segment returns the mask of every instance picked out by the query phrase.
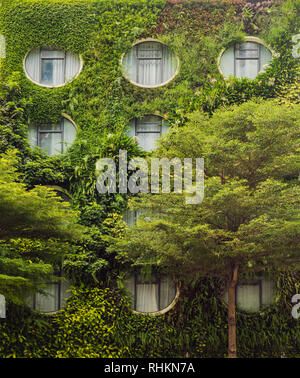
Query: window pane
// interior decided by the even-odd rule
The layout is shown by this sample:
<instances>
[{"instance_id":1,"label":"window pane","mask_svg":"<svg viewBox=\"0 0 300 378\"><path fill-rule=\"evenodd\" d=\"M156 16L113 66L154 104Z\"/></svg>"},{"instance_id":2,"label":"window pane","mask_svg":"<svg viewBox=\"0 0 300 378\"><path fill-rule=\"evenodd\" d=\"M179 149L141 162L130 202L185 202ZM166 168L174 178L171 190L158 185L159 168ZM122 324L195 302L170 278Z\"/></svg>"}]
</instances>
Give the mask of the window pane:
<instances>
[{"instance_id":1,"label":"window pane","mask_svg":"<svg viewBox=\"0 0 300 378\"><path fill-rule=\"evenodd\" d=\"M58 284L49 284L49 285L45 291L48 295L36 294L36 309L37 311L48 312L53 312L58 311L59 307L58 300Z\"/></svg>"},{"instance_id":2,"label":"window pane","mask_svg":"<svg viewBox=\"0 0 300 378\"><path fill-rule=\"evenodd\" d=\"M144 42L135 46L129 51L125 55L122 61L125 74L135 83L145 86L157 86L166 82L175 74L178 62L175 56L168 48L168 47L158 42L154 42Z\"/></svg>"},{"instance_id":3,"label":"window pane","mask_svg":"<svg viewBox=\"0 0 300 378\"><path fill-rule=\"evenodd\" d=\"M162 119L160 117L154 116L145 116L147 117L143 117L141 120L137 120L137 123L136 128L137 132L149 131L156 132L161 132Z\"/></svg>"},{"instance_id":4,"label":"window pane","mask_svg":"<svg viewBox=\"0 0 300 378\"><path fill-rule=\"evenodd\" d=\"M56 60L58 59L42 59L41 70L41 83L49 85L60 85L64 83L64 60L62 59Z\"/></svg>"},{"instance_id":5,"label":"window pane","mask_svg":"<svg viewBox=\"0 0 300 378\"><path fill-rule=\"evenodd\" d=\"M259 71L259 61L257 60L238 60L237 58L236 63L236 77L239 78L246 77L250 79L254 79L257 75Z\"/></svg>"},{"instance_id":6,"label":"window pane","mask_svg":"<svg viewBox=\"0 0 300 378\"><path fill-rule=\"evenodd\" d=\"M38 144L37 130L37 126L35 125L29 125L28 132L28 138L29 142L32 147L36 147Z\"/></svg>"},{"instance_id":7,"label":"window pane","mask_svg":"<svg viewBox=\"0 0 300 378\"><path fill-rule=\"evenodd\" d=\"M58 309L62 309L66 304L66 300L70 297L71 294L70 289L70 283L67 281L62 281L60 285L61 285L61 292L60 299L61 303L60 304L60 308Z\"/></svg>"},{"instance_id":8,"label":"window pane","mask_svg":"<svg viewBox=\"0 0 300 378\"><path fill-rule=\"evenodd\" d=\"M42 48L41 51L41 58L59 59L64 59L65 57L65 51L53 50Z\"/></svg>"},{"instance_id":9,"label":"window pane","mask_svg":"<svg viewBox=\"0 0 300 378\"><path fill-rule=\"evenodd\" d=\"M60 133L53 133L41 132L39 133L40 137L39 144L40 148L44 151L49 155L53 155L57 154L62 153L62 134Z\"/></svg>"},{"instance_id":10,"label":"window pane","mask_svg":"<svg viewBox=\"0 0 300 378\"><path fill-rule=\"evenodd\" d=\"M259 58L259 45L255 43L248 42L236 46L236 57L239 58Z\"/></svg>"},{"instance_id":11,"label":"window pane","mask_svg":"<svg viewBox=\"0 0 300 378\"><path fill-rule=\"evenodd\" d=\"M171 278L167 277L163 277L161 278L160 287L161 292L160 295L160 310L164 309L170 305L174 299L176 295L176 291L175 284Z\"/></svg>"},{"instance_id":12,"label":"window pane","mask_svg":"<svg viewBox=\"0 0 300 378\"><path fill-rule=\"evenodd\" d=\"M136 284L137 290L136 307L136 311L143 312L155 312L159 310L158 301L158 285L156 284Z\"/></svg>"},{"instance_id":13,"label":"window pane","mask_svg":"<svg viewBox=\"0 0 300 378\"><path fill-rule=\"evenodd\" d=\"M72 122L65 118L64 119L64 143L66 146L66 148L70 147L74 141L76 137L76 129Z\"/></svg>"},{"instance_id":14,"label":"window pane","mask_svg":"<svg viewBox=\"0 0 300 378\"><path fill-rule=\"evenodd\" d=\"M155 141L160 137L160 133L137 133L138 141L139 144L144 151L150 151L157 147Z\"/></svg>"},{"instance_id":15,"label":"window pane","mask_svg":"<svg viewBox=\"0 0 300 378\"><path fill-rule=\"evenodd\" d=\"M260 295L259 284L255 285L238 285L237 288L237 307L241 310L249 312L254 312L259 311L260 307Z\"/></svg>"},{"instance_id":16,"label":"window pane","mask_svg":"<svg viewBox=\"0 0 300 378\"><path fill-rule=\"evenodd\" d=\"M137 46L137 55L138 59L161 59L162 57L162 46L160 43L154 42L145 42L138 45Z\"/></svg>"},{"instance_id":17,"label":"window pane","mask_svg":"<svg viewBox=\"0 0 300 378\"><path fill-rule=\"evenodd\" d=\"M59 124L43 124L39 125L39 130L42 131L60 131L62 130L62 126L61 123L57 123Z\"/></svg>"},{"instance_id":18,"label":"window pane","mask_svg":"<svg viewBox=\"0 0 300 378\"><path fill-rule=\"evenodd\" d=\"M263 279L262 282L262 306L267 306L271 304L273 302L275 293L274 284L274 282L270 280Z\"/></svg>"},{"instance_id":19,"label":"window pane","mask_svg":"<svg viewBox=\"0 0 300 378\"><path fill-rule=\"evenodd\" d=\"M53 82L53 60L42 60L42 67L41 78L41 82L45 84L52 84Z\"/></svg>"}]
</instances>

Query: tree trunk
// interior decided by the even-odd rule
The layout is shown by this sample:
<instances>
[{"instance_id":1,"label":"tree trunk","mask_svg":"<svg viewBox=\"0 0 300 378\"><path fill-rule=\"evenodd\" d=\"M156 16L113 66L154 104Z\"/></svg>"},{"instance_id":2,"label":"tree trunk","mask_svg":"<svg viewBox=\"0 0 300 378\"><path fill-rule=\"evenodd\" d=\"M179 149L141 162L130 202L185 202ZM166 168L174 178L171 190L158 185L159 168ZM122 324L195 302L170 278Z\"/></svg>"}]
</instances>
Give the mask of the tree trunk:
<instances>
[{"instance_id":1,"label":"tree trunk","mask_svg":"<svg viewBox=\"0 0 300 378\"><path fill-rule=\"evenodd\" d=\"M232 268L228 288L228 358L237 358L237 354L236 333L236 313L235 309L236 301L236 289L238 273L238 264L233 264Z\"/></svg>"}]
</instances>

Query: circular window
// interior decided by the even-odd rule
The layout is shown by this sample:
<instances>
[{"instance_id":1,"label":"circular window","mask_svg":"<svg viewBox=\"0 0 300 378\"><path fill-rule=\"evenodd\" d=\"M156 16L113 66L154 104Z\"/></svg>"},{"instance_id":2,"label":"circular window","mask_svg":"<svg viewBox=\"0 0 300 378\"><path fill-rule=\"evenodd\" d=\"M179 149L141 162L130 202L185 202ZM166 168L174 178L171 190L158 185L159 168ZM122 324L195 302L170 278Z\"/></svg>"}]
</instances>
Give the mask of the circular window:
<instances>
[{"instance_id":1,"label":"circular window","mask_svg":"<svg viewBox=\"0 0 300 378\"><path fill-rule=\"evenodd\" d=\"M76 128L73 122L67 118L63 117L60 122L56 124L48 123L43 123L36 125L30 125L28 131L28 138L30 143L32 147L38 146L45 152L49 155L54 155L64 153L71 145L75 139L76 135Z\"/></svg>"},{"instance_id":2,"label":"circular window","mask_svg":"<svg viewBox=\"0 0 300 378\"><path fill-rule=\"evenodd\" d=\"M272 53L258 38L252 37L246 37L244 43L236 44L225 50L221 54L219 58L219 69L222 75L228 78L230 75L239 78L245 77L253 80L259 73L263 72L265 65L269 64L272 59Z\"/></svg>"},{"instance_id":3,"label":"circular window","mask_svg":"<svg viewBox=\"0 0 300 378\"><path fill-rule=\"evenodd\" d=\"M125 54L122 60L122 66L126 77L135 85L147 88L152 88L164 85L174 78L178 71L179 62L177 58L170 50L167 46L157 41L147 40L136 44Z\"/></svg>"},{"instance_id":4,"label":"circular window","mask_svg":"<svg viewBox=\"0 0 300 378\"><path fill-rule=\"evenodd\" d=\"M236 306L238 310L250 313L254 313L257 312L273 303L275 295L275 290L273 281L264 278L259 280L251 281L244 283L239 283L236 287ZM227 289L224 294L224 299L227 305L228 303L228 294Z\"/></svg>"},{"instance_id":5,"label":"circular window","mask_svg":"<svg viewBox=\"0 0 300 378\"><path fill-rule=\"evenodd\" d=\"M173 280L166 276L152 275L150 279L144 279L141 274L136 274L129 277L125 282L125 287L128 289L132 296L132 309L137 312L144 313L161 314L171 309L175 303L179 293Z\"/></svg>"},{"instance_id":6,"label":"circular window","mask_svg":"<svg viewBox=\"0 0 300 378\"><path fill-rule=\"evenodd\" d=\"M58 49L42 48L37 48L30 51L25 58L24 64L26 76L36 84L46 87L50 87L50 88L63 86L79 74L82 68L82 63L79 57L71 52L67 52Z\"/></svg>"},{"instance_id":7,"label":"circular window","mask_svg":"<svg viewBox=\"0 0 300 378\"><path fill-rule=\"evenodd\" d=\"M143 150L148 152L157 147L155 141L164 133L168 131L168 126L166 121L162 117L154 115L147 115L140 119L136 118L130 121L128 136L132 137L136 137L138 142L140 146Z\"/></svg>"},{"instance_id":8,"label":"circular window","mask_svg":"<svg viewBox=\"0 0 300 378\"><path fill-rule=\"evenodd\" d=\"M54 313L62 309L65 305L67 300L70 296L70 283L67 281L60 281L62 282L49 283L45 289L44 288L44 293L39 293L32 295L26 299L27 303L33 310L48 314Z\"/></svg>"}]
</instances>

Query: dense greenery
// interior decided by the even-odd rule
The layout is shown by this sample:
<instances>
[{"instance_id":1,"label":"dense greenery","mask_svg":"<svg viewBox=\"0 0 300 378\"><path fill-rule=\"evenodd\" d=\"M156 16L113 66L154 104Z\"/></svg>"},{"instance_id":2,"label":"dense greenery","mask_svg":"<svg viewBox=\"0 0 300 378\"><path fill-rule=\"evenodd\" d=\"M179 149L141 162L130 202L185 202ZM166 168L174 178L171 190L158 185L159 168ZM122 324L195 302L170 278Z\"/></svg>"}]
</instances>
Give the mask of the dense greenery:
<instances>
[{"instance_id":1,"label":"dense greenery","mask_svg":"<svg viewBox=\"0 0 300 378\"><path fill-rule=\"evenodd\" d=\"M287 271L292 265L295 270L300 270L300 226L299 209L300 187L297 180L300 168L299 159L300 133L300 106L289 107L270 102L257 104L249 102L230 109L217 111L208 121L197 112L192 115L193 121L180 128L175 128L163 137L154 156L161 158L186 158L202 156L206 162L205 175L205 194L203 202L194 204L186 203L187 194L145 194L136 199L134 208L145 212L146 222L139 221L137 226L130 229L125 238L117 242L116 249L122 256L126 253L135 265L148 266L167 266L174 276L192 276L196 273L227 280L228 286L228 330L232 340L229 340L229 355L236 356L235 311L235 291L237 283L243 273L252 274L272 269ZM178 172L174 167L174 182Z\"/></svg>"},{"instance_id":2,"label":"dense greenery","mask_svg":"<svg viewBox=\"0 0 300 378\"><path fill-rule=\"evenodd\" d=\"M126 227L121 217L127 201L125 196L100 196L95 189L95 163L98 157L116 157L120 148L127 149L129 157L143 154L126 133L129 119L151 113L165 115L171 127L181 127L191 123L189 114L196 111L210 115L224 105L240 104L257 97L264 99L278 97L278 103L298 102L298 61L292 57L292 36L299 31L299 0L265 2L258 9L241 0L188 1L174 5L162 0L3 0L0 15L0 33L5 36L7 44L7 58L0 61L0 153L18 148L20 180L30 189L37 185L58 185L69 191L74 209L79 210L81 223L89 227L90 239L66 254L64 262L65 269L76 284L84 284L86 288L97 286L114 287L122 265L116 255L106 250L110 242L108 236L122 236ZM165 357L169 356L222 357L226 354L226 308L218 295L222 289L220 282L195 278L194 282L184 285L178 304L172 311L161 317L139 316L118 308L118 333L112 328L107 337L112 346L104 356L112 355ZM77 311L79 316L87 314L89 321L88 328L95 324L104 307L113 311L112 294L97 291L88 298L93 308L96 299L102 304L95 313L81 300L86 294L77 290L66 311L52 319L32 313L26 308L9 305L7 322L1 321L1 334L0 355L40 357L51 356L76 356L68 348L83 331L73 314ZM296 356L299 352L299 328L290 315L290 298L297 288L297 277L284 275L277 278L277 303L268 310L250 317L238 315L239 356ZM167 43L180 59L180 73L167 86L155 89L136 88L124 78L119 63L123 54L137 39L153 37ZM74 81L63 87L54 89L41 88L28 80L23 72L23 59L30 49L40 46L57 46L81 54L84 63L82 72ZM242 41L245 35L255 35L266 41L276 53L271 66L255 80L225 80L218 71L217 60L222 49L237 41ZM30 149L27 140L28 125L33 122L58 121L63 113L69 114L80 130L75 142L65 155L49 157L38 149ZM115 318L108 316L89 345L84 343L77 355L99 356L98 339ZM59 342L55 335L61 335L65 324L74 324L74 334L70 331L64 345Z\"/></svg>"},{"instance_id":3,"label":"dense greenery","mask_svg":"<svg viewBox=\"0 0 300 378\"><path fill-rule=\"evenodd\" d=\"M66 207L68 204L60 202L51 189L40 186L28 191L25 185L17 181L19 177L16 171L16 151L10 151L9 153L0 157L0 211L1 215L0 226L0 290L7 300L17 303L24 301L26 295L44 287L46 282L54 279L53 265L59 266L65 253L72 250L72 242L81 239L83 235L83 227L76 225L77 214Z\"/></svg>"}]
</instances>

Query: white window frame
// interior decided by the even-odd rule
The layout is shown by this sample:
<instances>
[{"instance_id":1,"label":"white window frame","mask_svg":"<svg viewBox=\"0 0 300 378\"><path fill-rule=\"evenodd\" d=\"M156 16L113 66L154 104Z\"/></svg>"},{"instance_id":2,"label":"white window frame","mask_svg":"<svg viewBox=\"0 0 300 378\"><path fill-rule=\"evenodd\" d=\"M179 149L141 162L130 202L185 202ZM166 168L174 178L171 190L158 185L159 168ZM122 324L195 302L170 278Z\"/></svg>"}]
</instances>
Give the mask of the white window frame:
<instances>
[{"instance_id":1,"label":"white window frame","mask_svg":"<svg viewBox=\"0 0 300 378\"><path fill-rule=\"evenodd\" d=\"M268 50L269 50L272 56L272 58L276 55L275 53L264 41L257 37L251 36L248 36L244 37L244 42L250 42L255 43L259 45L259 65L260 69L258 73L256 74L258 75L264 72L264 67L261 67L261 53L260 51L262 46ZM226 80L230 79L223 72L221 68L221 62L223 54L226 52L229 47L223 49L222 50L219 55L217 61L218 70L225 80ZM234 45L234 68L233 66L234 74L236 71L236 46L239 45L238 43Z\"/></svg>"},{"instance_id":2,"label":"white window frame","mask_svg":"<svg viewBox=\"0 0 300 378\"><path fill-rule=\"evenodd\" d=\"M143 88L150 88L148 89L154 88L158 88L166 85L174 79L178 74L180 70L180 61L178 57L178 56L173 53L176 60L176 68L174 74L167 80L166 81L159 84L153 85L148 85L140 84L135 81L126 74L123 67L123 60L125 56L128 51L124 53L123 54L120 60L120 65L123 75L129 82L135 86ZM131 49L138 45L143 43L146 42L154 42L158 43L163 46L165 46L169 48L166 44L156 39L150 38L145 38L147 39L142 39L135 42L131 47ZM137 46L137 51L138 51L138 47Z\"/></svg>"},{"instance_id":3,"label":"white window frame","mask_svg":"<svg viewBox=\"0 0 300 378\"><path fill-rule=\"evenodd\" d=\"M28 73L26 67L26 62L27 58L29 55L34 49L32 49L28 51L23 60L23 68L25 75L27 78L29 80L33 83L39 86L47 88L57 88L62 87L70 83L77 78L80 74L82 70L83 66L83 59L81 54L74 54L78 57L79 61L79 69L77 73L69 80L67 82L65 78L66 74L66 54L68 53L60 48L40 47L38 48L40 52L39 57L40 73L39 82L33 79ZM42 50L64 52L64 82L61 84L57 85L43 84L41 81L42 69L42 59L47 59L51 60L51 58L42 58L41 56L41 52ZM57 58L53 58L54 61Z\"/></svg>"}]
</instances>

